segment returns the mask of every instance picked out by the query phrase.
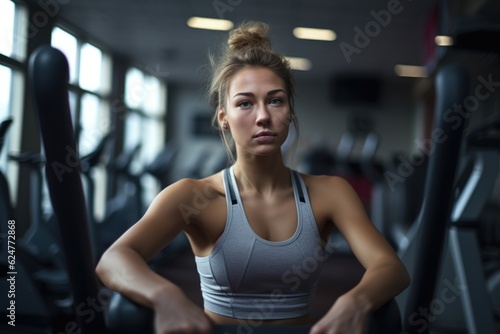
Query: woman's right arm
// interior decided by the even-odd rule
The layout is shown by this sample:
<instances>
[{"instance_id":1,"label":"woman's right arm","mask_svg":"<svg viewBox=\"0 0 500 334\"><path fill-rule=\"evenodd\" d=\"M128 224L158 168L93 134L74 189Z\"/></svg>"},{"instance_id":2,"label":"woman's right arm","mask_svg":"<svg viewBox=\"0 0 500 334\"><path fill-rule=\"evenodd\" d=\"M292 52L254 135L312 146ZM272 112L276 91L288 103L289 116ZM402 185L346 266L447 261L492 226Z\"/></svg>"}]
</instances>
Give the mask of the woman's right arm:
<instances>
[{"instance_id":1,"label":"woman's right arm","mask_svg":"<svg viewBox=\"0 0 500 334\"><path fill-rule=\"evenodd\" d=\"M211 333L211 323L200 308L190 301L178 286L151 270L147 263L150 259L187 227L180 208L192 204L193 192L197 181L185 179L177 182L166 188L156 197L143 217L117 240L102 256L96 269L96 273L105 286L155 311L155 326L157 333L181 333L181 331L207 333Z\"/></svg>"}]
</instances>

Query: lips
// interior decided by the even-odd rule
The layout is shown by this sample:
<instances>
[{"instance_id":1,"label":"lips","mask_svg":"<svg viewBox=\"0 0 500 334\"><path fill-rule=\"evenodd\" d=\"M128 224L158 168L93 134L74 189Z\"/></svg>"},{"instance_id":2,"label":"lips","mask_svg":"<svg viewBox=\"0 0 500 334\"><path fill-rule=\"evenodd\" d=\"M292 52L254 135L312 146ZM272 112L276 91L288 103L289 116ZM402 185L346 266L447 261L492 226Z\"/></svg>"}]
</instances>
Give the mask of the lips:
<instances>
[{"instance_id":1,"label":"lips","mask_svg":"<svg viewBox=\"0 0 500 334\"><path fill-rule=\"evenodd\" d=\"M254 136L254 138L265 137L273 137L277 135L272 132L268 131L262 131L260 132Z\"/></svg>"},{"instance_id":2,"label":"lips","mask_svg":"<svg viewBox=\"0 0 500 334\"><path fill-rule=\"evenodd\" d=\"M253 136L253 140L260 144L268 144L274 142L276 135L276 134L270 131L262 131Z\"/></svg>"}]
</instances>

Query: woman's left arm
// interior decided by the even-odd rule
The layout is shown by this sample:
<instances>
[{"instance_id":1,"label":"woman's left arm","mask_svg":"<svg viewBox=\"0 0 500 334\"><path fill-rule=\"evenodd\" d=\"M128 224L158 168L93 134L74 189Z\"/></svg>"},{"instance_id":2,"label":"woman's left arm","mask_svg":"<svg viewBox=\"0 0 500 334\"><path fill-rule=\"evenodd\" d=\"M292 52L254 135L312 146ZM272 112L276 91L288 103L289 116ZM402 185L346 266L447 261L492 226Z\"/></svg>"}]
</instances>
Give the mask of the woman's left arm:
<instances>
[{"instance_id":1,"label":"woman's left arm","mask_svg":"<svg viewBox=\"0 0 500 334\"><path fill-rule=\"evenodd\" d=\"M338 177L320 177L325 179L316 183L315 191L322 200L328 201L328 217L344 237L348 243L355 256L366 270L359 283L353 288L338 298L326 315L312 327L311 334L357 333L362 334L368 315L405 289L409 284L410 278L406 269L393 249L369 220L364 207L356 193L348 182Z\"/></svg>"}]
</instances>

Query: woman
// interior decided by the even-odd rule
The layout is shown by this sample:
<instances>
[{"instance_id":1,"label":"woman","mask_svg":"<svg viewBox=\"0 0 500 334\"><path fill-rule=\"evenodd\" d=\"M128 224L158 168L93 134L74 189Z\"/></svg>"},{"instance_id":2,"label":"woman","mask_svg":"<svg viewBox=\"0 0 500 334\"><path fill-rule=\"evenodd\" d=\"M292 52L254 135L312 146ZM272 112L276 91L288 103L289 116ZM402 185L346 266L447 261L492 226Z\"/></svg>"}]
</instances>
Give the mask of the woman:
<instances>
[{"instance_id":1,"label":"woman","mask_svg":"<svg viewBox=\"0 0 500 334\"><path fill-rule=\"evenodd\" d=\"M339 177L302 175L286 167L283 162L281 147L287 137L290 124L297 126L293 105L294 90L289 62L271 49L267 25L260 23L247 23L231 32L225 53L215 67L209 95L214 109L214 120L231 155L230 144L234 144L236 158L230 168L200 180L183 179L164 189L155 199L142 219L129 230L104 253L97 268L97 274L104 284L155 311L155 328L158 333L210 333L212 324L239 324L244 323L296 325L308 324L308 315L321 265L326 256L324 245L333 228L338 229L345 237L355 255L366 270L359 284L336 300L328 312L311 329L311 333L362 333L368 314L402 291L410 283L407 271L391 248L370 222L358 197L348 183ZM204 311L193 304L177 286L149 269L147 262L182 231L187 235L196 259L204 301Z\"/></svg>"}]
</instances>

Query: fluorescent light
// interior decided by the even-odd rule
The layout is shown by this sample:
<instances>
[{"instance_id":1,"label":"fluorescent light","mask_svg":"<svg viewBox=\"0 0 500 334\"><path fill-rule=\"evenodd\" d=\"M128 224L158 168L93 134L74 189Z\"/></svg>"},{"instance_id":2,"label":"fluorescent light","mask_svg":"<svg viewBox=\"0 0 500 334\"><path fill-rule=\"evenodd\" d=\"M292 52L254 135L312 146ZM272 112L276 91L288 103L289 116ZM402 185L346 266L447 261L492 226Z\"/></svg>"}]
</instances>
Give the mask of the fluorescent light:
<instances>
[{"instance_id":1,"label":"fluorescent light","mask_svg":"<svg viewBox=\"0 0 500 334\"><path fill-rule=\"evenodd\" d=\"M302 39L315 40L328 41L332 41L336 39L336 35L333 30L325 29L310 28L302 27L297 27L293 29L293 33L296 38Z\"/></svg>"},{"instance_id":2,"label":"fluorescent light","mask_svg":"<svg viewBox=\"0 0 500 334\"><path fill-rule=\"evenodd\" d=\"M189 27L198 29L217 30L229 30L233 27L233 23L228 20L218 19L199 17L192 17L188 19L187 24Z\"/></svg>"},{"instance_id":3,"label":"fluorescent light","mask_svg":"<svg viewBox=\"0 0 500 334\"><path fill-rule=\"evenodd\" d=\"M449 46L453 45L453 38L449 36L439 35L437 37L436 35L434 40L436 45L441 46Z\"/></svg>"},{"instance_id":4,"label":"fluorescent light","mask_svg":"<svg viewBox=\"0 0 500 334\"><path fill-rule=\"evenodd\" d=\"M427 77L427 75L425 67L421 66L407 65L396 65L395 68L395 72L398 76L405 77Z\"/></svg>"},{"instance_id":5,"label":"fluorescent light","mask_svg":"<svg viewBox=\"0 0 500 334\"><path fill-rule=\"evenodd\" d=\"M311 69L312 68L312 64L310 60L305 58L295 57L286 57L286 58L290 63L292 69L296 70L307 71Z\"/></svg>"}]
</instances>

